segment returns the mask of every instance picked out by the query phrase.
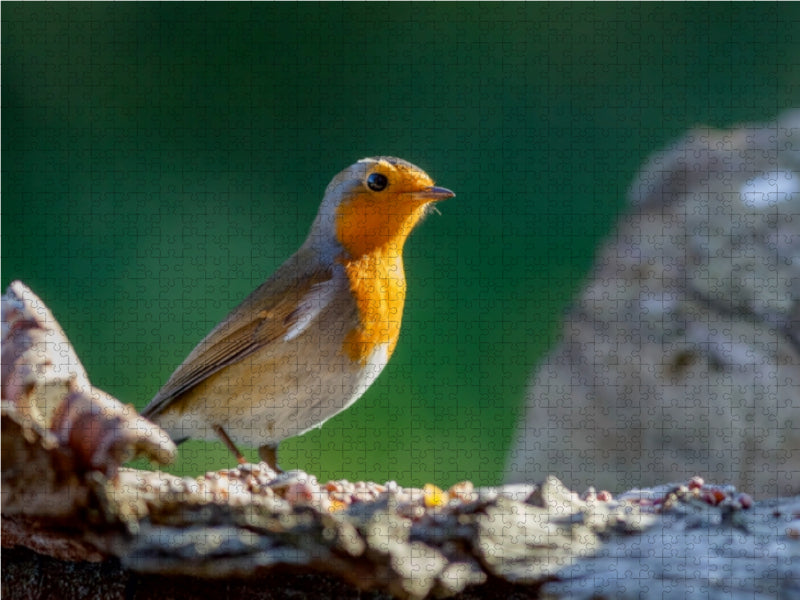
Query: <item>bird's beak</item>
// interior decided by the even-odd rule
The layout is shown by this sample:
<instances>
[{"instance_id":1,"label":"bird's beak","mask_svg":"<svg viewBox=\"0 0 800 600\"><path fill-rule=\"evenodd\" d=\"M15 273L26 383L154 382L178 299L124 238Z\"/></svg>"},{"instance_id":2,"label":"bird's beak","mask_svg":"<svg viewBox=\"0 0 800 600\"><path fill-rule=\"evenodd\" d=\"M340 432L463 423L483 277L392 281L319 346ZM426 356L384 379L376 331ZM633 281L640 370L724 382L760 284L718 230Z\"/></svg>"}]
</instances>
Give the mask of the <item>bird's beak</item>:
<instances>
[{"instance_id":1,"label":"bird's beak","mask_svg":"<svg viewBox=\"0 0 800 600\"><path fill-rule=\"evenodd\" d=\"M448 189L442 187L432 186L413 194L421 199L425 199L429 201L439 201L454 197L455 193Z\"/></svg>"}]
</instances>

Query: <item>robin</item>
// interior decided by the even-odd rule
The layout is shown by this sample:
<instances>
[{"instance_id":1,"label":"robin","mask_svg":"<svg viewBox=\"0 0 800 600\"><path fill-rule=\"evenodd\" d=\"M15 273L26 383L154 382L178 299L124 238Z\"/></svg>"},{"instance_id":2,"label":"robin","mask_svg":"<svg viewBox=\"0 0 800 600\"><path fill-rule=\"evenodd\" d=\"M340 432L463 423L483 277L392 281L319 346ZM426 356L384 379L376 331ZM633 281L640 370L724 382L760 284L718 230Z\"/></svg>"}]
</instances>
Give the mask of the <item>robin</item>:
<instances>
[{"instance_id":1,"label":"robin","mask_svg":"<svg viewBox=\"0 0 800 600\"><path fill-rule=\"evenodd\" d=\"M395 157L363 158L334 177L326 189L323 200L305 243L264 283L256 289L195 347L141 414L163 427L178 444L188 438L213 439L218 436L243 464L245 460L235 443L259 447L259 457L277 470L277 448L280 441L307 432L353 404L376 379L386 365L398 341L406 289L402 252L406 238L436 202L456 195L450 190L437 186L422 169Z\"/></svg>"}]
</instances>

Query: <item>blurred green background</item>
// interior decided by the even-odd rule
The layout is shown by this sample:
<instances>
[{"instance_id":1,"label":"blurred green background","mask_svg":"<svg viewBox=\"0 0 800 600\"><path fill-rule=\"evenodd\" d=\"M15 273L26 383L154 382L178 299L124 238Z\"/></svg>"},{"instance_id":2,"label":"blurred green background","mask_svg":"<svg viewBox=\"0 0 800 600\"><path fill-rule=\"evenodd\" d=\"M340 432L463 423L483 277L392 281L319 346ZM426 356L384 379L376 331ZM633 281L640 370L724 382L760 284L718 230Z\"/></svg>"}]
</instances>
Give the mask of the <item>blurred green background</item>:
<instances>
[{"instance_id":1,"label":"blurred green background","mask_svg":"<svg viewBox=\"0 0 800 600\"><path fill-rule=\"evenodd\" d=\"M479 484L498 483L531 370L556 339L562 313L590 267L594 250L624 206L626 189L645 158L693 125L767 120L800 100L800 7L796 4L312 4L2 3L2 286L20 278L47 302L73 342L95 385L142 408L201 337L302 243L330 178L364 155L391 154L416 163L458 194L418 228L406 247L408 298L401 340L387 369L361 400L318 430L281 444L282 467L303 468L321 477L449 485L466 477ZM172 471L193 474L234 464L220 443L189 442Z\"/></svg>"}]
</instances>

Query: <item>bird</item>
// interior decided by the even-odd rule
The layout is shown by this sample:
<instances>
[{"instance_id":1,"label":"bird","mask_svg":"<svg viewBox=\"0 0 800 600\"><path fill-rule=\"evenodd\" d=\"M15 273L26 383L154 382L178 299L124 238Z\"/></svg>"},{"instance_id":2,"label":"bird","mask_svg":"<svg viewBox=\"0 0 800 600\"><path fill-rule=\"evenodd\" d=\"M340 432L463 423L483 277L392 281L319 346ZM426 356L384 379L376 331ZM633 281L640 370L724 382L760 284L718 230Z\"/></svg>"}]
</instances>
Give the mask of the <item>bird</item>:
<instances>
[{"instance_id":1,"label":"bird","mask_svg":"<svg viewBox=\"0 0 800 600\"><path fill-rule=\"evenodd\" d=\"M416 225L434 209L434 203L456 196L451 190L438 186L421 168L394 156L377 156L359 160L335 176L326 188L320 207L302 246L202 339L143 410L142 415L163 428L178 444L190 438L212 440L219 438L243 465L246 461L237 444L258 448L259 458L278 472L277 451L280 441L308 432L353 404L377 378L389 361L398 341L406 293L406 282L402 255L405 242Z\"/></svg>"}]
</instances>

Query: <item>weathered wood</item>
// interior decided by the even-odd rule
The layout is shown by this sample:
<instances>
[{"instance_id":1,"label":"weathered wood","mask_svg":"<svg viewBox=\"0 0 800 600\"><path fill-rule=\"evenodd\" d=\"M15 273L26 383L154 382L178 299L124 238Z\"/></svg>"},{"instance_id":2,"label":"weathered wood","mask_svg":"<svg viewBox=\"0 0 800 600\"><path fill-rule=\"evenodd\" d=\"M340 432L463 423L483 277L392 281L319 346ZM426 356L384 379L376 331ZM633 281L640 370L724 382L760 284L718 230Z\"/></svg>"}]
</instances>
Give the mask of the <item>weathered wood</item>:
<instances>
[{"instance_id":1,"label":"weathered wood","mask_svg":"<svg viewBox=\"0 0 800 600\"><path fill-rule=\"evenodd\" d=\"M530 597L575 598L662 598L668 592L676 597L789 597L800 592L800 497L756 503L730 486L706 485L697 478L685 484L629 492L615 499L604 493L573 494L553 477L537 485L521 484L475 490L463 483L446 492L431 487L411 489L368 483L330 482L322 486L301 470L278 475L262 463L192 478L121 468L110 477L99 471L61 471L70 448L44 443L47 434L7 405L2 408L3 470L2 540L4 551L3 598L51 597L54 589L61 598L195 597L234 592L241 597L289 597L296 592L310 598L336 597L421 598L426 596L468 598ZM38 499L31 505L12 500L23 496ZM28 460L32 470L24 478L19 476Z\"/></svg>"}]
</instances>

